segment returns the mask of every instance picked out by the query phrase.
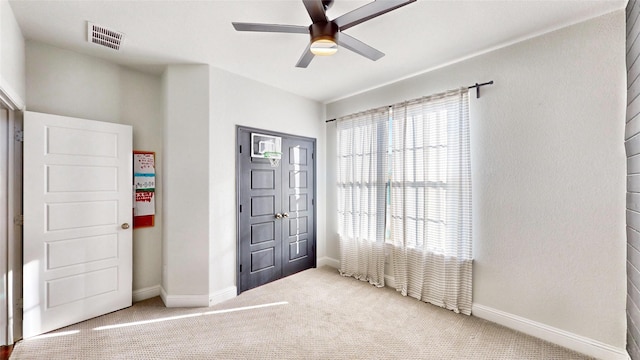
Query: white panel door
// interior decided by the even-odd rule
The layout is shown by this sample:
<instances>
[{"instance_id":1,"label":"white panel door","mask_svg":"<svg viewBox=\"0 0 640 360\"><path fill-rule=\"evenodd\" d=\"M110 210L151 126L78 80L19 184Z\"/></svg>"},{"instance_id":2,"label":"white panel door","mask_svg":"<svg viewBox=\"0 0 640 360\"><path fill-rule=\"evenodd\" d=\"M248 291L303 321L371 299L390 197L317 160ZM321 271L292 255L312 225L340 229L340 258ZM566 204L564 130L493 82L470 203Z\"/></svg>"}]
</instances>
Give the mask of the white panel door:
<instances>
[{"instance_id":1,"label":"white panel door","mask_svg":"<svg viewBox=\"0 0 640 360\"><path fill-rule=\"evenodd\" d=\"M132 126L30 112L24 112L24 263L23 292L24 302L23 337L27 338L130 306L132 302L132 227L132 149Z\"/></svg>"}]
</instances>

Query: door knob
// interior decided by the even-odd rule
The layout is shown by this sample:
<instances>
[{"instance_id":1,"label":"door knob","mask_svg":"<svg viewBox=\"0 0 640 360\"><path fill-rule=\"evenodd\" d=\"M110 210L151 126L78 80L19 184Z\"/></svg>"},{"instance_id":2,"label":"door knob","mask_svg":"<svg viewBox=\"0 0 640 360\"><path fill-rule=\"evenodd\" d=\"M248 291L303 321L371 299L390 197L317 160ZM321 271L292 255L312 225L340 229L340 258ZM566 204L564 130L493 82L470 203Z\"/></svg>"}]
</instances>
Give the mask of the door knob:
<instances>
[{"instance_id":1,"label":"door knob","mask_svg":"<svg viewBox=\"0 0 640 360\"><path fill-rule=\"evenodd\" d=\"M282 217L287 218L288 218L289 214L285 212L285 213L282 214Z\"/></svg>"},{"instance_id":2,"label":"door knob","mask_svg":"<svg viewBox=\"0 0 640 360\"><path fill-rule=\"evenodd\" d=\"M275 215L276 220L277 219L281 219L283 216L282 214L278 213Z\"/></svg>"},{"instance_id":3,"label":"door knob","mask_svg":"<svg viewBox=\"0 0 640 360\"><path fill-rule=\"evenodd\" d=\"M121 226L122 229L128 229L130 227L128 223L123 223Z\"/></svg>"}]
</instances>

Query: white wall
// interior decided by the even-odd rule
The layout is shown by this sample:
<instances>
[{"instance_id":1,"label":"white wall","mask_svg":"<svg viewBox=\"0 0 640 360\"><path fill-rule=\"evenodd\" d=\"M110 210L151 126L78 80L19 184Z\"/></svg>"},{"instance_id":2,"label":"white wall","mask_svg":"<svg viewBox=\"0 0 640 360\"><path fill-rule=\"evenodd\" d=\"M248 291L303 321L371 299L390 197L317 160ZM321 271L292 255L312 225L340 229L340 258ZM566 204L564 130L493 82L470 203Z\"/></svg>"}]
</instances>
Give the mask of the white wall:
<instances>
[{"instance_id":1,"label":"white wall","mask_svg":"<svg viewBox=\"0 0 640 360\"><path fill-rule=\"evenodd\" d=\"M11 100L19 108L24 107L25 97L25 48L24 39L20 29L16 21L8 0L0 0L0 88Z\"/></svg>"},{"instance_id":2,"label":"white wall","mask_svg":"<svg viewBox=\"0 0 640 360\"><path fill-rule=\"evenodd\" d=\"M133 229L133 279L134 301L158 295L161 278L161 271L163 208L164 171L163 164L164 153L163 146L163 125L162 83L160 77L143 73L123 67L119 67L120 93L120 123L133 125L133 150L154 151L156 158L156 183L155 192L156 212L153 227Z\"/></svg>"},{"instance_id":3,"label":"white wall","mask_svg":"<svg viewBox=\"0 0 640 360\"><path fill-rule=\"evenodd\" d=\"M34 111L134 125L134 149L157 151L156 227L134 230L134 291L141 292L141 298L154 295L161 284L167 306L205 305L235 296L236 247L235 220L235 125L243 125L317 138L317 174L325 173L324 109L321 104L206 65L170 65L161 77L138 72L106 61L48 45L29 41L27 45L27 109ZM319 176L317 182L317 255L324 258L325 177Z\"/></svg>"},{"instance_id":4,"label":"white wall","mask_svg":"<svg viewBox=\"0 0 640 360\"><path fill-rule=\"evenodd\" d=\"M219 69L211 68L210 90L211 94L210 145L211 151L210 205L211 221L210 286L212 295L224 292L236 285L236 207L235 173L236 125L241 125L308 137L316 138L317 210L317 258L325 257L325 225L326 187L324 174L326 170L325 153L324 107L319 103Z\"/></svg>"},{"instance_id":5,"label":"white wall","mask_svg":"<svg viewBox=\"0 0 640 360\"><path fill-rule=\"evenodd\" d=\"M133 149L155 151L157 158L158 173L162 174L163 143L161 78L157 76L146 74L119 66L99 59L36 42L28 41L26 45L26 109L32 111L133 125ZM162 236L161 232L163 199L162 194L164 180L162 176L158 176L156 186L156 226L152 228L135 229L133 235L133 285L134 295L143 290L142 297L159 295Z\"/></svg>"},{"instance_id":6,"label":"white wall","mask_svg":"<svg viewBox=\"0 0 640 360\"><path fill-rule=\"evenodd\" d=\"M163 214L163 269L162 286L164 291L163 298L167 306L207 306L209 302L209 223L210 219L209 208L209 65L173 65L168 66L163 76L164 102L165 115L164 120L164 150L163 173L165 188L163 193L166 205Z\"/></svg>"},{"instance_id":7,"label":"white wall","mask_svg":"<svg viewBox=\"0 0 640 360\"><path fill-rule=\"evenodd\" d=\"M596 341L624 352L625 340L625 157L623 143L626 98L625 49L625 13L619 11L449 66L327 105L327 116L331 118L479 82L494 80L496 85L483 87L481 99L471 98L471 131L473 198L474 278L474 304ZM327 221L327 254L338 256L335 221ZM328 199L336 199L335 187L329 186L327 192ZM335 208L329 200L328 217L335 217ZM335 183L335 172L329 172L327 184ZM335 138L327 135L329 149L335 146ZM336 131L334 124L328 132Z\"/></svg>"}]
</instances>

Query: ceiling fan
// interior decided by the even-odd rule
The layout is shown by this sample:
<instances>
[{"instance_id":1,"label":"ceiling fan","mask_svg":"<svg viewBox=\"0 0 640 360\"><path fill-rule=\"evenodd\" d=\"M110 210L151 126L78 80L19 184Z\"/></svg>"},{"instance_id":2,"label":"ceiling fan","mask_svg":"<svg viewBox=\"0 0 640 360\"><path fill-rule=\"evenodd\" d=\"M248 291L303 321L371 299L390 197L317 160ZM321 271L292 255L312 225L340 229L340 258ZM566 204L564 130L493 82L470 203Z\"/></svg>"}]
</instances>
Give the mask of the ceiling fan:
<instances>
[{"instance_id":1,"label":"ceiling fan","mask_svg":"<svg viewBox=\"0 0 640 360\"><path fill-rule=\"evenodd\" d=\"M302 0L305 7L312 21L310 26L268 24L231 22L237 31L246 31L307 34L311 39L309 44L298 61L295 67L306 68L315 55L332 55L336 53L339 45L374 61L380 59L385 54L372 47L342 32L361 23L416 1L417 0L377 0L331 20L327 18L326 11L332 4L334 0Z\"/></svg>"}]
</instances>

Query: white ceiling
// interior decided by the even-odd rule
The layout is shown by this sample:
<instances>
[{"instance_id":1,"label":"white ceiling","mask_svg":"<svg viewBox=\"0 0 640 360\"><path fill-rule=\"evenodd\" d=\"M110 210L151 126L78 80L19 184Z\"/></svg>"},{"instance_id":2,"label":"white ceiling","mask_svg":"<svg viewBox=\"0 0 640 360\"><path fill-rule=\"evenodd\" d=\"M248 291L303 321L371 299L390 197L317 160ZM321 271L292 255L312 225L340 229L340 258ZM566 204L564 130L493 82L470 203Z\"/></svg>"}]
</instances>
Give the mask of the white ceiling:
<instances>
[{"instance_id":1,"label":"white ceiling","mask_svg":"<svg viewBox=\"0 0 640 360\"><path fill-rule=\"evenodd\" d=\"M26 39L39 41L147 71L160 72L165 64L190 63L206 63L320 102L327 102L372 88L464 58L610 12L625 8L627 0L449 1L421 0L344 31L387 55L375 62L344 49L330 57L315 57L307 69L295 68L296 63L309 41L308 36L299 34L236 32L231 25L231 21L301 25L308 26L311 22L301 0L153 1L54 1L11 0L10 4ZM87 20L127 34L120 52L87 43L86 24ZM337 0L327 14L331 19L370 2L365 0Z\"/></svg>"}]
</instances>

